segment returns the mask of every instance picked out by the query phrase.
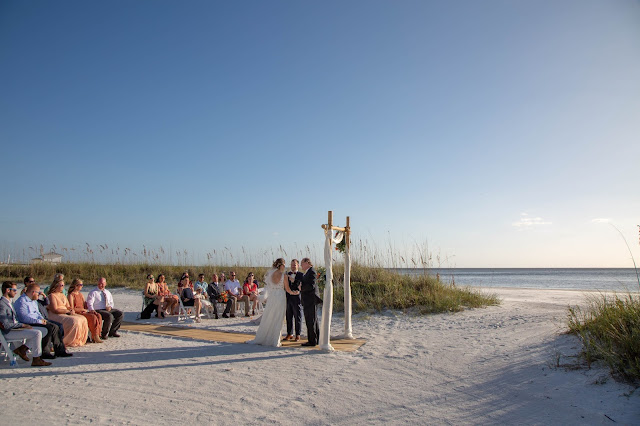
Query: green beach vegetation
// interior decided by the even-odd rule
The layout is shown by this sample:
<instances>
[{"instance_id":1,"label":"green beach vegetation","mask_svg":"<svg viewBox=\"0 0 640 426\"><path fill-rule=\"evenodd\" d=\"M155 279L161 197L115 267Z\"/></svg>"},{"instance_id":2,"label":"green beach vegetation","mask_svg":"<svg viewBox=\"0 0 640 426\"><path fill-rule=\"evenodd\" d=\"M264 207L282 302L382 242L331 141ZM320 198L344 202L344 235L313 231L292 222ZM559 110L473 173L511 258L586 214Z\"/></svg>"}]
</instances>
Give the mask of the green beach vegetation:
<instances>
[{"instance_id":1,"label":"green beach vegetation","mask_svg":"<svg viewBox=\"0 0 640 426\"><path fill-rule=\"evenodd\" d=\"M405 310L421 314L460 311L466 308L479 307L498 304L500 300L494 295L485 293L479 290L457 287L453 284L441 282L431 275L404 275L392 269L354 264L351 269L352 312L374 312L389 309ZM66 263L54 264L41 262L25 265L0 265L0 275L2 280L11 280L19 284L25 276L33 276L40 285L49 285L55 273L63 273L67 281L77 278L83 279L87 284L96 283L99 277L106 277L109 286L142 290L145 284L147 274L164 274L173 292L180 276L184 271L188 271L193 280L199 273L204 273L208 281L214 273L236 271L238 279L242 282L249 272L254 272L258 278L263 277L268 267L230 266L198 266L145 264L139 263L133 264ZM334 268L334 309L338 311L343 310L343 280L344 266L338 263ZM324 268L316 267L317 271L324 275ZM324 284L321 279L321 292Z\"/></svg>"},{"instance_id":2,"label":"green beach vegetation","mask_svg":"<svg viewBox=\"0 0 640 426\"><path fill-rule=\"evenodd\" d=\"M608 365L613 375L617 375L630 382L640 385L640 297L629 292L625 295L615 294L610 295L602 294L588 298L586 308L569 307L567 320L569 332L578 336L583 344L582 355L589 366L593 361L602 360ZM625 236L613 223L605 221L616 230L623 240L628 250L635 270L640 289L640 276L633 254Z\"/></svg>"},{"instance_id":3,"label":"green beach vegetation","mask_svg":"<svg viewBox=\"0 0 640 426\"><path fill-rule=\"evenodd\" d=\"M287 259L309 257L316 259L315 269L320 275L320 290L324 290L324 270L317 258L319 248L314 246L296 247L288 251L282 246L257 251L242 247L235 252L227 248L207 252L205 258L198 262L194 253L179 249L151 248L144 246L139 250L128 248L110 247L106 244L92 246L86 242L86 246L72 247L51 247L75 261L53 264L46 262L0 265L0 278L20 283L26 275L33 276L41 285L50 285L55 273L63 273L67 281L81 277L89 286L103 276L111 287L123 287L142 290L146 282L146 275L150 273L156 277L162 273L173 292L179 278L186 270L194 280L198 273L204 273L207 281L216 273L235 271L240 282L252 271L260 281L269 268L265 266L255 267L250 265L268 265L277 257L283 256ZM427 272L431 267L441 267L450 263L446 256L430 251L427 243L420 244L416 243L402 251L391 242L382 245L366 240L351 240L351 287L353 312L374 312L390 309L409 311L421 314L444 312L456 312L465 309L499 304L498 297L479 290L456 286L452 283L442 282ZM334 311L343 310L344 288L343 284L344 266L341 255L336 253L339 260L333 264L334 292ZM32 258L45 251L44 245L27 248L22 258ZM403 268L417 268L426 272L419 275L406 275L397 271ZM198 263L207 263L202 266L193 266Z\"/></svg>"},{"instance_id":4,"label":"green beach vegetation","mask_svg":"<svg viewBox=\"0 0 640 426\"><path fill-rule=\"evenodd\" d=\"M402 274L394 270L378 267L364 266L356 264L351 266L351 280L352 308L353 312L376 312L388 309L413 311L422 314L445 312L456 312L468 308L473 308L499 304L499 298L495 295L476 289L456 286L452 283L441 282L434 276L429 274L411 275ZM344 297L343 274L343 265L337 265L334 269L334 298L334 306L336 310L343 310Z\"/></svg>"},{"instance_id":5,"label":"green beach vegetation","mask_svg":"<svg viewBox=\"0 0 640 426\"><path fill-rule=\"evenodd\" d=\"M583 346L582 354L588 365L597 360L601 360L607 364L613 374L633 383L640 383L640 296L629 293L625 295L614 294L610 295L602 294L598 296L589 297L586 308L570 307L568 314L568 324L569 332L579 337Z\"/></svg>"}]
</instances>

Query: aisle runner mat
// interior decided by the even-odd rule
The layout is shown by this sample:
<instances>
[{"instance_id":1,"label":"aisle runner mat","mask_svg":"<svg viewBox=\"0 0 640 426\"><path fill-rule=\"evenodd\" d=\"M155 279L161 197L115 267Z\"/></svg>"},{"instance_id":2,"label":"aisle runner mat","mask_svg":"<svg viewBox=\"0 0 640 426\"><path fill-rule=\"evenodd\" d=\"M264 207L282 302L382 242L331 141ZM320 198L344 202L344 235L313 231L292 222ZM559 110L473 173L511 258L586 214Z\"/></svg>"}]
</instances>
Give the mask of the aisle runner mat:
<instances>
[{"instance_id":1,"label":"aisle runner mat","mask_svg":"<svg viewBox=\"0 0 640 426\"><path fill-rule=\"evenodd\" d=\"M253 334L225 332L199 328L182 327L161 325L134 323L135 322L123 322L121 328L122 330L172 336L201 340L230 343L244 343L254 338ZM350 339L332 338L330 343L336 351L353 352L360 348L367 341L363 339ZM315 348L300 346L307 341L303 339L298 342L292 341L286 341L281 343L283 348L310 349L319 349L319 346Z\"/></svg>"}]
</instances>

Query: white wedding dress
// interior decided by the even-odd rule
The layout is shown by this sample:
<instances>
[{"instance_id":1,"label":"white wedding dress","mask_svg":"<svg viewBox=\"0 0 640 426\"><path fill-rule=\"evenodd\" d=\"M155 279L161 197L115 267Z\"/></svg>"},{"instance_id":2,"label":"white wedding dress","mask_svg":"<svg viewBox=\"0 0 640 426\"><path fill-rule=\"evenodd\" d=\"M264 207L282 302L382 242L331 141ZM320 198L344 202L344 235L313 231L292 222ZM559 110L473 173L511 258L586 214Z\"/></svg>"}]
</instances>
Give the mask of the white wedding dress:
<instances>
[{"instance_id":1,"label":"white wedding dress","mask_svg":"<svg viewBox=\"0 0 640 426\"><path fill-rule=\"evenodd\" d=\"M286 299L284 287L284 280L287 274L283 273L279 282L272 282L272 275L277 271L273 268L265 277L265 290L267 293L267 302L263 312L255 338L247 343L252 344L258 344L268 346L281 347L281 333L286 311Z\"/></svg>"}]
</instances>

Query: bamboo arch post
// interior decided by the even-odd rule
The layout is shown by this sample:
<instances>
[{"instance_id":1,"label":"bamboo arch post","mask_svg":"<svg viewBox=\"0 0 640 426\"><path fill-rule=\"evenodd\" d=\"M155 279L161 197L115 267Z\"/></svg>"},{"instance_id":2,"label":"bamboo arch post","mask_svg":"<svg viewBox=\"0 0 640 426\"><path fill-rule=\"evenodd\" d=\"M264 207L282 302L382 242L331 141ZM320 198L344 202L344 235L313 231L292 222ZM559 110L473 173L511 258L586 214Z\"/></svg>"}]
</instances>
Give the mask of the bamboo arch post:
<instances>
[{"instance_id":1,"label":"bamboo arch post","mask_svg":"<svg viewBox=\"0 0 640 426\"><path fill-rule=\"evenodd\" d=\"M348 215L346 218L346 225L344 233L345 242L344 277L344 314L345 332L343 337L346 339L354 339L352 332L352 325L351 321L352 313L352 305L350 281L350 268L351 264L350 251L350 219Z\"/></svg>"},{"instance_id":2,"label":"bamboo arch post","mask_svg":"<svg viewBox=\"0 0 640 426\"><path fill-rule=\"evenodd\" d=\"M353 339L351 328L351 304L350 281L350 268L349 239L350 230L349 223L349 219L347 216L347 228L337 227L333 225L333 211L328 211L328 223L321 226L325 231L325 253L324 251L326 273L325 284L325 288L323 296L323 302L322 321L320 329L320 337L319 342L321 350L334 351L330 343L330 330L333 306L333 289L332 252L331 248L333 240L332 231L337 230L345 233L345 272L344 281L345 327L345 338Z\"/></svg>"}]
</instances>

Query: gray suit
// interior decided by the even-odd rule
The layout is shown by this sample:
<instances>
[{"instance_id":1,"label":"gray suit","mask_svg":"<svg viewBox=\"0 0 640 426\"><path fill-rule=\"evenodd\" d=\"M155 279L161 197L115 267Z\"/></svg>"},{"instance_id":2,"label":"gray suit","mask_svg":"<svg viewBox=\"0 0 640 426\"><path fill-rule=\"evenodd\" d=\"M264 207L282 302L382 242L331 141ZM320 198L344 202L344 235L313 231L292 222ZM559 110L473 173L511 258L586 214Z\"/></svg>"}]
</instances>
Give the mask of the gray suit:
<instances>
[{"instance_id":1,"label":"gray suit","mask_svg":"<svg viewBox=\"0 0 640 426\"><path fill-rule=\"evenodd\" d=\"M43 332L39 329L28 329L22 328L23 324L17 321L16 313L10 301L3 296L0 300L0 322L2 325L2 334L10 338L26 339L26 345L31 350L33 357L40 357L42 353L42 348L41 343Z\"/></svg>"}]
</instances>

